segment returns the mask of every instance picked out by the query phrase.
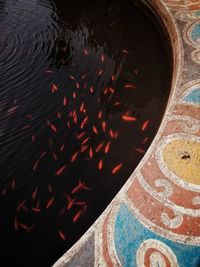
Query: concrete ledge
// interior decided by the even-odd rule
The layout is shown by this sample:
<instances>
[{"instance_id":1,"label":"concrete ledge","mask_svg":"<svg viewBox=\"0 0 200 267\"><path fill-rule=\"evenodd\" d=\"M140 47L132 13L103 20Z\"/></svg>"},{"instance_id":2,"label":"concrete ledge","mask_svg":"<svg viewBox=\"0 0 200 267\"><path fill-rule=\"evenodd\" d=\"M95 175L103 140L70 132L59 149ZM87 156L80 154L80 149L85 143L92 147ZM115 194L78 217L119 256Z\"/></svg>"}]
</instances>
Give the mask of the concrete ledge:
<instances>
[{"instance_id":1,"label":"concrete ledge","mask_svg":"<svg viewBox=\"0 0 200 267\"><path fill-rule=\"evenodd\" d=\"M158 14L169 35L173 49L173 78L171 91L166 111L158 132L152 144L137 168L123 187L104 212L80 240L65 254L55 263L54 267L73 266L134 266L200 266L200 0L188 0L149 0L144 2Z\"/></svg>"}]
</instances>

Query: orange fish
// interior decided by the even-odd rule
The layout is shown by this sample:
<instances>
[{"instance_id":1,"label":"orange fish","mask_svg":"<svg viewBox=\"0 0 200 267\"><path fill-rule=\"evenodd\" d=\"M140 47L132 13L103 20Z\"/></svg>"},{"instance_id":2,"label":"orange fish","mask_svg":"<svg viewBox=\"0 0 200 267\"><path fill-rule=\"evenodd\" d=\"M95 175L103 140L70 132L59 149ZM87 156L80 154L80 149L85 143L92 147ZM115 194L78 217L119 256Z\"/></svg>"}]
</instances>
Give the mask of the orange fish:
<instances>
[{"instance_id":1,"label":"orange fish","mask_svg":"<svg viewBox=\"0 0 200 267\"><path fill-rule=\"evenodd\" d=\"M96 153L100 152L100 151L102 148L104 144L103 142L99 144L96 149Z\"/></svg>"},{"instance_id":2,"label":"orange fish","mask_svg":"<svg viewBox=\"0 0 200 267\"><path fill-rule=\"evenodd\" d=\"M78 155L79 152L77 152L79 151L75 152L71 158L71 162L73 162L77 159Z\"/></svg>"},{"instance_id":3,"label":"orange fish","mask_svg":"<svg viewBox=\"0 0 200 267\"><path fill-rule=\"evenodd\" d=\"M67 209L69 211L71 209L75 202L76 198L73 198L73 199L67 194L66 193L67 202L68 200Z\"/></svg>"},{"instance_id":4,"label":"orange fish","mask_svg":"<svg viewBox=\"0 0 200 267\"><path fill-rule=\"evenodd\" d=\"M64 166L60 168L60 169L55 172L55 175L58 176L62 174L66 167L66 165L64 165Z\"/></svg>"},{"instance_id":5,"label":"orange fish","mask_svg":"<svg viewBox=\"0 0 200 267\"><path fill-rule=\"evenodd\" d=\"M136 118L134 117L128 116L126 115L122 115L122 119L125 121L130 122L136 121Z\"/></svg>"},{"instance_id":6,"label":"orange fish","mask_svg":"<svg viewBox=\"0 0 200 267\"><path fill-rule=\"evenodd\" d=\"M35 142L35 135L32 135L32 142Z\"/></svg>"},{"instance_id":7,"label":"orange fish","mask_svg":"<svg viewBox=\"0 0 200 267\"><path fill-rule=\"evenodd\" d=\"M86 186L86 185L83 181L82 183L80 179L79 178L79 182L77 186L72 190L72 194L74 194L81 190L90 190L90 188Z\"/></svg>"},{"instance_id":8,"label":"orange fish","mask_svg":"<svg viewBox=\"0 0 200 267\"><path fill-rule=\"evenodd\" d=\"M16 182L15 180L12 180L11 187L14 191L15 188Z\"/></svg>"},{"instance_id":9,"label":"orange fish","mask_svg":"<svg viewBox=\"0 0 200 267\"><path fill-rule=\"evenodd\" d=\"M48 185L48 189L49 193L51 193L52 195L53 191L52 187L49 183Z\"/></svg>"},{"instance_id":10,"label":"orange fish","mask_svg":"<svg viewBox=\"0 0 200 267\"><path fill-rule=\"evenodd\" d=\"M91 147L89 150L89 157L92 158L93 158L93 151Z\"/></svg>"},{"instance_id":11,"label":"orange fish","mask_svg":"<svg viewBox=\"0 0 200 267\"><path fill-rule=\"evenodd\" d=\"M129 51L127 49L123 49L122 52L125 54L129 54Z\"/></svg>"},{"instance_id":12,"label":"orange fish","mask_svg":"<svg viewBox=\"0 0 200 267\"><path fill-rule=\"evenodd\" d=\"M18 229L19 224L17 219L15 215L14 220L14 228L16 232Z\"/></svg>"},{"instance_id":13,"label":"orange fish","mask_svg":"<svg viewBox=\"0 0 200 267\"><path fill-rule=\"evenodd\" d=\"M59 111L57 114L58 119L61 119L61 115Z\"/></svg>"},{"instance_id":14,"label":"orange fish","mask_svg":"<svg viewBox=\"0 0 200 267\"><path fill-rule=\"evenodd\" d=\"M92 86L91 85L90 90L91 94L95 93L94 92L94 87Z\"/></svg>"},{"instance_id":15,"label":"orange fish","mask_svg":"<svg viewBox=\"0 0 200 267\"><path fill-rule=\"evenodd\" d=\"M111 80L114 81L115 81L116 77L115 79L115 75L112 75Z\"/></svg>"},{"instance_id":16,"label":"orange fish","mask_svg":"<svg viewBox=\"0 0 200 267\"><path fill-rule=\"evenodd\" d=\"M110 137L113 138L114 138L114 131L113 133L112 129L110 129L109 132Z\"/></svg>"},{"instance_id":17,"label":"orange fish","mask_svg":"<svg viewBox=\"0 0 200 267\"><path fill-rule=\"evenodd\" d=\"M97 129L95 125L93 125L93 131L95 134L99 134L98 133Z\"/></svg>"},{"instance_id":18,"label":"orange fish","mask_svg":"<svg viewBox=\"0 0 200 267\"><path fill-rule=\"evenodd\" d=\"M106 122L104 120L102 123L102 128L105 133L106 130Z\"/></svg>"},{"instance_id":19,"label":"orange fish","mask_svg":"<svg viewBox=\"0 0 200 267\"><path fill-rule=\"evenodd\" d=\"M105 147L104 153L105 151L106 155L109 151L110 149L110 142L109 141Z\"/></svg>"},{"instance_id":20,"label":"orange fish","mask_svg":"<svg viewBox=\"0 0 200 267\"><path fill-rule=\"evenodd\" d=\"M82 132L82 133L77 136L76 136L78 140L82 138L86 133L87 132Z\"/></svg>"},{"instance_id":21,"label":"orange fish","mask_svg":"<svg viewBox=\"0 0 200 267\"><path fill-rule=\"evenodd\" d=\"M136 89L136 87L132 84L126 84L125 87L127 89Z\"/></svg>"},{"instance_id":22,"label":"orange fish","mask_svg":"<svg viewBox=\"0 0 200 267\"><path fill-rule=\"evenodd\" d=\"M82 146L81 149L81 153L83 153L88 147L88 145L84 145L86 146Z\"/></svg>"},{"instance_id":23,"label":"orange fish","mask_svg":"<svg viewBox=\"0 0 200 267\"><path fill-rule=\"evenodd\" d=\"M143 141L141 142L144 144L146 144L149 139L149 137L145 137Z\"/></svg>"},{"instance_id":24,"label":"orange fish","mask_svg":"<svg viewBox=\"0 0 200 267\"><path fill-rule=\"evenodd\" d=\"M101 55L101 61L104 62L105 60L105 56L103 55Z\"/></svg>"},{"instance_id":25,"label":"orange fish","mask_svg":"<svg viewBox=\"0 0 200 267\"><path fill-rule=\"evenodd\" d=\"M87 49L83 49L84 54L87 55L88 55L88 53Z\"/></svg>"},{"instance_id":26,"label":"orange fish","mask_svg":"<svg viewBox=\"0 0 200 267\"><path fill-rule=\"evenodd\" d=\"M145 151L143 149L139 148L134 148L135 151L141 154L145 154Z\"/></svg>"},{"instance_id":27,"label":"orange fish","mask_svg":"<svg viewBox=\"0 0 200 267\"><path fill-rule=\"evenodd\" d=\"M46 209L51 208L49 207L53 204L54 198L53 196L47 203L46 205Z\"/></svg>"},{"instance_id":28,"label":"orange fish","mask_svg":"<svg viewBox=\"0 0 200 267\"><path fill-rule=\"evenodd\" d=\"M68 105L67 104L67 100L66 96L64 96L63 103L64 106Z\"/></svg>"},{"instance_id":29,"label":"orange fish","mask_svg":"<svg viewBox=\"0 0 200 267\"><path fill-rule=\"evenodd\" d=\"M83 145L87 143L90 138L91 137L88 137L84 139L81 144Z\"/></svg>"},{"instance_id":30,"label":"orange fish","mask_svg":"<svg viewBox=\"0 0 200 267\"><path fill-rule=\"evenodd\" d=\"M101 159L98 164L98 169L101 170L103 169L103 160Z\"/></svg>"},{"instance_id":31,"label":"orange fish","mask_svg":"<svg viewBox=\"0 0 200 267\"><path fill-rule=\"evenodd\" d=\"M52 93L56 92L57 90L58 92L58 86L57 85L53 83L51 87Z\"/></svg>"},{"instance_id":32,"label":"orange fish","mask_svg":"<svg viewBox=\"0 0 200 267\"><path fill-rule=\"evenodd\" d=\"M82 212L82 210L80 210L80 212L79 210L73 218L73 221L74 223L78 221L80 219Z\"/></svg>"},{"instance_id":33,"label":"orange fish","mask_svg":"<svg viewBox=\"0 0 200 267\"><path fill-rule=\"evenodd\" d=\"M28 231L28 229L29 229L27 225L20 223L19 222L19 226L25 230Z\"/></svg>"},{"instance_id":34,"label":"orange fish","mask_svg":"<svg viewBox=\"0 0 200 267\"><path fill-rule=\"evenodd\" d=\"M66 237L62 231L58 230L59 237L63 240L66 240Z\"/></svg>"},{"instance_id":35,"label":"orange fish","mask_svg":"<svg viewBox=\"0 0 200 267\"><path fill-rule=\"evenodd\" d=\"M64 143L60 148L60 152L63 152L65 145Z\"/></svg>"},{"instance_id":36,"label":"orange fish","mask_svg":"<svg viewBox=\"0 0 200 267\"><path fill-rule=\"evenodd\" d=\"M37 185L36 187L32 194L32 200L35 200L38 190L38 189Z\"/></svg>"},{"instance_id":37,"label":"orange fish","mask_svg":"<svg viewBox=\"0 0 200 267\"><path fill-rule=\"evenodd\" d=\"M102 117L102 111L100 110L98 114L98 118L101 119Z\"/></svg>"},{"instance_id":38,"label":"orange fish","mask_svg":"<svg viewBox=\"0 0 200 267\"><path fill-rule=\"evenodd\" d=\"M148 120L144 122L142 126L141 131L145 131L149 125L150 121Z\"/></svg>"},{"instance_id":39,"label":"orange fish","mask_svg":"<svg viewBox=\"0 0 200 267\"><path fill-rule=\"evenodd\" d=\"M32 209L33 211L38 213L41 212L41 209L32 207Z\"/></svg>"},{"instance_id":40,"label":"orange fish","mask_svg":"<svg viewBox=\"0 0 200 267\"><path fill-rule=\"evenodd\" d=\"M99 70L98 75L99 76L101 76L103 74L103 70L101 70L103 69Z\"/></svg>"},{"instance_id":41,"label":"orange fish","mask_svg":"<svg viewBox=\"0 0 200 267\"><path fill-rule=\"evenodd\" d=\"M18 212L24 205L26 201L27 200L24 200L18 204L16 211Z\"/></svg>"},{"instance_id":42,"label":"orange fish","mask_svg":"<svg viewBox=\"0 0 200 267\"><path fill-rule=\"evenodd\" d=\"M122 164L121 162L120 164L119 164L113 168L112 173L113 174L117 174L115 173L119 172L120 168L121 170Z\"/></svg>"}]
</instances>

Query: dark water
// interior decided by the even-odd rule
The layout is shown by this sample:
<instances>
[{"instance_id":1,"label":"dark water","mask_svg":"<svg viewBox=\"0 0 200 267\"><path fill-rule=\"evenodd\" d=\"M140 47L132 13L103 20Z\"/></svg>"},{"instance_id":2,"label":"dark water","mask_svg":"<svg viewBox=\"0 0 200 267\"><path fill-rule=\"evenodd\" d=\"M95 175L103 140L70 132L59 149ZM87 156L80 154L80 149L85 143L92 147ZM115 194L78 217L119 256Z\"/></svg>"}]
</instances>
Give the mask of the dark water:
<instances>
[{"instance_id":1,"label":"dark water","mask_svg":"<svg viewBox=\"0 0 200 267\"><path fill-rule=\"evenodd\" d=\"M131 174L145 153L157 131L165 108L169 92L171 78L169 53L170 48L159 32L158 23L151 14L146 14L135 6L131 0L52 1L26 0L0 0L0 154L0 228L1 266L50 266L79 239L110 202Z\"/></svg>"}]
</instances>

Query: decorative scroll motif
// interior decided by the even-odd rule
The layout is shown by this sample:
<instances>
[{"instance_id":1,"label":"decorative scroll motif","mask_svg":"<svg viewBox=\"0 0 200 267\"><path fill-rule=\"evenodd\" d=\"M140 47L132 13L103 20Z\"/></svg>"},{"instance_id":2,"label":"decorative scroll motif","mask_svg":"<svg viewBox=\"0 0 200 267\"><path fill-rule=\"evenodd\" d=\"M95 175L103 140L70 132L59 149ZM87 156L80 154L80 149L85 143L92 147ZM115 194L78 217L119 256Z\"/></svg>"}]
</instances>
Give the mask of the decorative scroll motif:
<instances>
[{"instance_id":1,"label":"decorative scroll motif","mask_svg":"<svg viewBox=\"0 0 200 267\"><path fill-rule=\"evenodd\" d=\"M153 239L149 239L144 241L143 241L137 251L136 256L137 266L140 267L145 267L149 266L152 267L156 266L169 267L175 266L178 267L178 265L176 257L171 249L163 243L157 240Z\"/></svg>"}]
</instances>

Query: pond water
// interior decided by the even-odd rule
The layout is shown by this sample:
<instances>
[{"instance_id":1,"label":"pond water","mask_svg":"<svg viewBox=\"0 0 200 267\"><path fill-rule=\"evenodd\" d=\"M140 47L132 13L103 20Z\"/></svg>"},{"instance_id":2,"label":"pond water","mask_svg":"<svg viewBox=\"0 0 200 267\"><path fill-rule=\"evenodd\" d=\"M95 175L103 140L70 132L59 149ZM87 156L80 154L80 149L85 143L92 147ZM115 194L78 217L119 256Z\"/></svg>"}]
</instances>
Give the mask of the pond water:
<instances>
[{"instance_id":1,"label":"pond water","mask_svg":"<svg viewBox=\"0 0 200 267\"><path fill-rule=\"evenodd\" d=\"M171 66L170 47L161 33L159 24L152 14L140 8L137 2L129 0L54 1L50 0L0 0L0 165L0 232L1 266L50 266L79 239L104 210L129 177L149 147L159 127L167 102L171 81Z\"/></svg>"}]
</instances>

